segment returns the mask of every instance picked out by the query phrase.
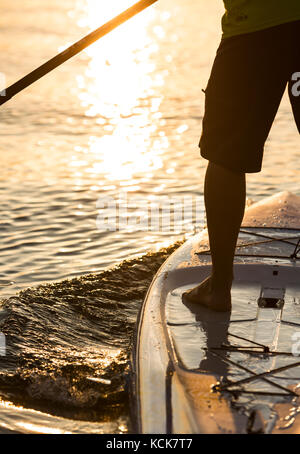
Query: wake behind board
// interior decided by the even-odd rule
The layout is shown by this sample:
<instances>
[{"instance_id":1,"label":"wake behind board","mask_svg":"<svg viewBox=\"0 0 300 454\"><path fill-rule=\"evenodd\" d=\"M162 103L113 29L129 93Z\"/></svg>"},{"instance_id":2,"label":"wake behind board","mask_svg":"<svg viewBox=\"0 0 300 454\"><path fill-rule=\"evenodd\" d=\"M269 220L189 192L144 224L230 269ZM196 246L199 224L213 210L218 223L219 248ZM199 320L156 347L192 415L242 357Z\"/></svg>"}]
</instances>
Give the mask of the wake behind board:
<instances>
[{"instance_id":1,"label":"wake behind board","mask_svg":"<svg viewBox=\"0 0 300 454\"><path fill-rule=\"evenodd\" d=\"M231 313L217 313L195 304L183 304L181 294L210 275L211 262L206 231L194 236L169 257L155 277L147 293L138 323L135 349L133 357L137 431L141 433L210 433L300 433L300 336L300 263L297 256L300 233L300 197L284 192L252 205L246 211L236 251Z\"/></svg>"}]
</instances>

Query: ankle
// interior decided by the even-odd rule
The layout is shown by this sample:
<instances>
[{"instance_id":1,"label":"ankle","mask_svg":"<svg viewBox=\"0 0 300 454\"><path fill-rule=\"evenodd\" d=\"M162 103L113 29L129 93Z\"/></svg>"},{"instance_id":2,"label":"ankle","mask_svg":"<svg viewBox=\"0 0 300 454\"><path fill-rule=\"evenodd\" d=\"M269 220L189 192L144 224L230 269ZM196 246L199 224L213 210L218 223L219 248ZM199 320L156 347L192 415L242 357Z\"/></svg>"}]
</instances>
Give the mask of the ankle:
<instances>
[{"instance_id":1,"label":"ankle","mask_svg":"<svg viewBox=\"0 0 300 454\"><path fill-rule=\"evenodd\" d=\"M222 275L219 275L215 273L213 273L210 280L211 282L211 289L214 290L230 291L232 286L233 276L230 272L230 274L222 273Z\"/></svg>"}]
</instances>

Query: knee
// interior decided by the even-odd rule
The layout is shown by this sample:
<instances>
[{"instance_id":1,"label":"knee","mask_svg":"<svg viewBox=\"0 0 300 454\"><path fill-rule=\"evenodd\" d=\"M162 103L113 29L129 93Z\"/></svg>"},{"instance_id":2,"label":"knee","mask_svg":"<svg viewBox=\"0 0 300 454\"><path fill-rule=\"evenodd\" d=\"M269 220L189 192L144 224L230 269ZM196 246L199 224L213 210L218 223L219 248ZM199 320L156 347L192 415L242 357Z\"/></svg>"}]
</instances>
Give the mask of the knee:
<instances>
[{"instance_id":1,"label":"knee","mask_svg":"<svg viewBox=\"0 0 300 454\"><path fill-rule=\"evenodd\" d=\"M225 177L239 179L245 179L245 172L240 171L225 167L223 165L217 164L209 160L207 168L207 172L208 172L212 173L219 177Z\"/></svg>"}]
</instances>

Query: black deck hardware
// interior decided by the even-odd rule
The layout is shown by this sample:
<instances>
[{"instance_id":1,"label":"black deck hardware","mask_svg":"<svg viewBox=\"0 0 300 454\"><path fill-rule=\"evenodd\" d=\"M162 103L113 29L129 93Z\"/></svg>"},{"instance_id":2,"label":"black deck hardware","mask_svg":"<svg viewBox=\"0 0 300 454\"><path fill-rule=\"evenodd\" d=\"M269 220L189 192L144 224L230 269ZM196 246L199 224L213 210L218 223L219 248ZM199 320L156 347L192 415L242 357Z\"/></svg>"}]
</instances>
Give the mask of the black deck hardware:
<instances>
[{"instance_id":1,"label":"black deck hardware","mask_svg":"<svg viewBox=\"0 0 300 454\"><path fill-rule=\"evenodd\" d=\"M254 348L259 348L254 346L252 350L244 346L235 346L227 344L223 344L219 347L211 347L211 350L217 350L233 352L244 353L255 355L268 356L296 356L291 352L272 351L266 352L264 351L254 350Z\"/></svg>"},{"instance_id":2,"label":"black deck hardware","mask_svg":"<svg viewBox=\"0 0 300 454\"><path fill-rule=\"evenodd\" d=\"M232 337L234 337L238 339L246 341L257 346L258 347L262 348L264 352L268 353L270 351L268 346L259 343L248 339L241 336L236 335L229 332L228 331L228 335Z\"/></svg>"},{"instance_id":3,"label":"black deck hardware","mask_svg":"<svg viewBox=\"0 0 300 454\"><path fill-rule=\"evenodd\" d=\"M244 257L272 259L286 259L295 261L300 260L300 258L298 255L300 252L300 241L299 234L285 238L275 237L268 235L266 235L256 232L244 230L240 230L240 233L246 234L250 236L253 236L266 239L266 241L260 241L242 244L236 246L236 250L248 247L274 242L282 242L294 247L293 253L289 255L271 255L255 254L251 254L235 253L235 257ZM200 251L195 253L198 255L210 255L211 253L210 249ZM291 230L296 231L297 229L274 228L274 230ZM288 240L298 240L297 244L296 244ZM263 227L250 227L252 228L263 229Z\"/></svg>"},{"instance_id":4,"label":"black deck hardware","mask_svg":"<svg viewBox=\"0 0 300 454\"><path fill-rule=\"evenodd\" d=\"M295 260L299 259L298 254L299 252L300 254L300 239L299 239L296 246L294 251L291 255L291 259Z\"/></svg>"},{"instance_id":5,"label":"black deck hardware","mask_svg":"<svg viewBox=\"0 0 300 454\"><path fill-rule=\"evenodd\" d=\"M221 355L212 349L205 349L213 355L226 362L237 367L244 371L249 373L253 376L253 380L260 379L275 387L284 391L284 393L276 394L266 391L247 391L242 388L233 390L228 389L232 386L236 385L236 382L227 381L223 385L218 383L212 387L212 391L217 392L226 391L230 392L234 394L239 394L243 393L254 394L273 395L290 396L299 397L299 395L293 391L272 381L265 377L265 375L270 375L270 371L262 374L257 374L251 370L232 360L228 358ZM300 365L300 362L287 366L285 366L287 369L291 367L295 367ZM279 370L275 369L272 373Z\"/></svg>"},{"instance_id":6,"label":"black deck hardware","mask_svg":"<svg viewBox=\"0 0 300 454\"><path fill-rule=\"evenodd\" d=\"M250 377L245 378L234 382L231 381L227 383L221 384L223 385L218 385L218 391L228 390L229 387L235 386L239 386L242 384L249 383L257 379L259 379L268 375L272 375L275 373L282 372L289 369L300 366L300 362L296 362L298 363L294 363L274 369L260 373L261 374L256 374Z\"/></svg>"}]
</instances>

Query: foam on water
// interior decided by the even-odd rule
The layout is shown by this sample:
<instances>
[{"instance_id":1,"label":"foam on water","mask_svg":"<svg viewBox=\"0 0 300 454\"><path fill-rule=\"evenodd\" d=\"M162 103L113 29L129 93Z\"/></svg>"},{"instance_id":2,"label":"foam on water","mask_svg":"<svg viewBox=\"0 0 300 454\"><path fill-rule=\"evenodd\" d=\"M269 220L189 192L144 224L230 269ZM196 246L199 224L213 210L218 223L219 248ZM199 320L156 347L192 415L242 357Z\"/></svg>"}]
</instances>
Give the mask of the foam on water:
<instances>
[{"instance_id":1,"label":"foam on water","mask_svg":"<svg viewBox=\"0 0 300 454\"><path fill-rule=\"evenodd\" d=\"M15 430L28 431L25 422L29 415L32 428L44 426L46 417L48 430L62 430L61 418L67 418L66 428L77 433L87 431L114 432L130 430L128 399L128 390L126 386L126 377L128 373L128 357L131 345L131 337L136 321L136 317L148 287L155 273L167 257L178 247L178 243L166 249L123 262L118 266L98 274L92 274L73 279L23 290L17 295L2 301L0 323L0 328L6 339L6 355L0 358L0 396L6 409L3 414L0 403L1 419L0 428L7 430ZM16 411L16 405L26 408L18 409L19 419L24 415L23 426L20 420L18 428L12 416Z\"/></svg>"}]
</instances>

